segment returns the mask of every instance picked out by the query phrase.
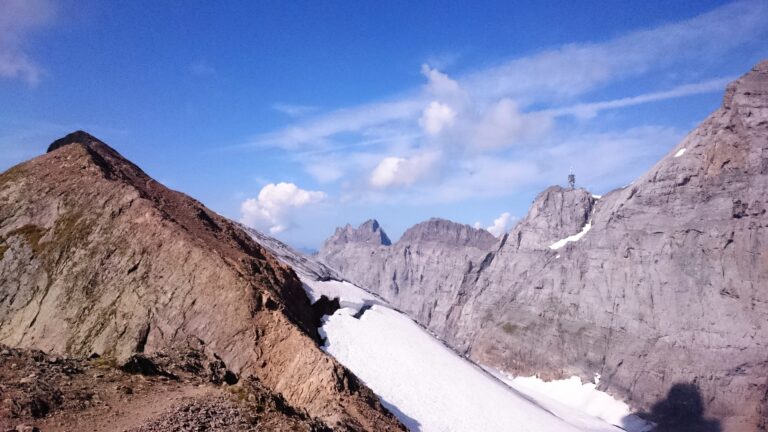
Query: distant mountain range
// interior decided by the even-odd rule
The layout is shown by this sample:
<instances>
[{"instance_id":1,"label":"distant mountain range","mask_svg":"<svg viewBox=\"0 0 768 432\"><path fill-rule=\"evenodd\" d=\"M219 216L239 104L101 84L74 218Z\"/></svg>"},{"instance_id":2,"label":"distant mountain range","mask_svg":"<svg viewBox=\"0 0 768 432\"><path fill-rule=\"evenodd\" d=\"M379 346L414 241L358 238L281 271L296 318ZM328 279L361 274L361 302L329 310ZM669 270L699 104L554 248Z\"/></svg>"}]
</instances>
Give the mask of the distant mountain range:
<instances>
[{"instance_id":1,"label":"distant mountain range","mask_svg":"<svg viewBox=\"0 0 768 432\"><path fill-rule=\"evenodd\" d=\"M340 228L322 247L317 256L347 279L382 296L478 363L516 374L538 374L545 378L561 378L576 374L588 380L599 373L600 388L644 410L654 410L656 420L674 430L702 430L751 431L768 428L768 248L768 60L728 86L721 106L644 175L629 185L597 198L584 189L551 187L536 197L527 216L499 240L485 231L436 218L416 225L392 245L377 221L369 220L357 228ZM719 420L719 426L703 417L704 413Z\"/></svg>"}]
</instances>

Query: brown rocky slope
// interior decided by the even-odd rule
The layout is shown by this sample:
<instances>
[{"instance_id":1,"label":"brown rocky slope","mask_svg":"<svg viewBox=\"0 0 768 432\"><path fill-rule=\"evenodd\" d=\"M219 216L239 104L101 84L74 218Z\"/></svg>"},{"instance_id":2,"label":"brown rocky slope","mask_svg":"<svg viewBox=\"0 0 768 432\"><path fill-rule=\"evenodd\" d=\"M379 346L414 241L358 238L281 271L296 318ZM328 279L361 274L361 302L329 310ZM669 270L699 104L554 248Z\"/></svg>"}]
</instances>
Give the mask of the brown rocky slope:
<instances>
[{"instance_id":1,"label":"brown rocky slope","mask_svg":"<svg viewBox=\"0 0 768 432\"><path fill-rule=\"evenodd\" d=\"M337 428L355 430L398 430L403 428L357 378L318 348L317 317L293 271L278 262L238 227L184 194L167 189L104 143L84 132L76 132L53 143L46 154L14 167L0 175L0 344L87 357L93 353L123 361L135 352L152 353L160 351L193 349L220 360L238 376L256 376L267 388L282 395L288 403Z\"/></svg>"}]
</instances>

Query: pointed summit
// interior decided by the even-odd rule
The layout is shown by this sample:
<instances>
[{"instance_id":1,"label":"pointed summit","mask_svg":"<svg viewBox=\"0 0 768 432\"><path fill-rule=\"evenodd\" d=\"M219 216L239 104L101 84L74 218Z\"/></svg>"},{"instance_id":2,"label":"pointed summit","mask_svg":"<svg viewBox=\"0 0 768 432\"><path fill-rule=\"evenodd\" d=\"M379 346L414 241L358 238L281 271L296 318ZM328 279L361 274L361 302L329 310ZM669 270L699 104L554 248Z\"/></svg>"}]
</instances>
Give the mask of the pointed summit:
<instances>
[{"instance_id":1,"label":"pointed summit","mask_svg":"<svg viewBox=\"0 0 768 432\"><path fill-rule=\"evenodd\" d=\"M354 229L350 224L337 228L334 234L325 242L327 246L332 244L339 245L350 243L366 243L374 245L380 245L387 246L391 245L391 241L380 225L378 221L374 219L369 219Z\"/></svg>"},{"instance_id":2,"label":"pointed summit","mask_svg":"<svg viewBox=\"0 0 768 432\"><path fill-rule=\"evenodd\" d=\"M764 60L756 65L747 73L728 85L723 100L723 108L727 109L745 107L743 108L756 107L760 107L765 108L768 104L768 72L768 60Z\"/></svg>"},{"instance_id":3,"label":"pointed summit","mask_svg":"<svg viewBox=\"0 0 768 432\"><path fill-rule=\"evenodd\" d=\"M98 143L106 146L106 144L92 135L82 130L78 130L56 140L50 144L46 152L49 153L67 145L74 144L80 144L85 146L89 146L93 143Z\"/></svg>"},{"instance_id":4,"label":"pointed summit","mask_svg":"<svg viewBox=\"0 0 768 432\"><path fill-rule=\"evenodd\" d=\"M0 174L0 343L79 357L106 354L121 364L139 353L196 351L201 361L220 364L244 381L253 378L271 391L281 394L287 406L327 423L334 431L353 424L359 430L405 430L364 384L319 348L319 318L294 271L285 266L237 225L183 194L166 188L100 140L80 130L52 143L48 152Z\"/></svg>"}]
</instances>

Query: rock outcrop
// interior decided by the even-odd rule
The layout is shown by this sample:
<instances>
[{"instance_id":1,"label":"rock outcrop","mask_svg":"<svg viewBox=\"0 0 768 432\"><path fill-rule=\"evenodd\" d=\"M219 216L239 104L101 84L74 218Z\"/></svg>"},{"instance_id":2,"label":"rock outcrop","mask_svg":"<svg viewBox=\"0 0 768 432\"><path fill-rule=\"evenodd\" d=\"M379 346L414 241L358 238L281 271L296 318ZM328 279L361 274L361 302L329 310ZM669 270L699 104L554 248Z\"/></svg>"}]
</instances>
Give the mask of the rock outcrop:
<instances>
[{"instance_id":1,"label":"rock outcrop","mask_svg":"<svg viewBox=\"0 0 768 432\"><path fill-rule=\"evenodd\" d=\"M135 353L193 349L225 364L228 370L240 377L254 376L289 403L336 428L351 430L402 430L402 426L380 404L376 396L353 375L318 347L317 316L294 272L273 257L238 226L211 211L186 195L165 188L107 145L82 131L52 143L48 153L0 174L0 344L87 357L93 353L123 361Z\"/></svg>"},{"instance_id":2,"label":"rock outcrop","mask_svg":"<svg viewBox=\"0 0 768 432\"><path fill-rule=\"evenodd\" d=\"M429 267L412 265L413 258L403 250L399 255L382 253L380 247L319 251L343 275L401 304L412 304L406 311L477 362L517 374L536 373L550 379L576 374L588 379L599 372L600 388L623 398L638 409L652 410L676 388L689 388L724 431L765 430L768 401L768 195L768 62L763 62L728 87L722 106L636 182L595 200L585 191L550 188L538 197L527 217L495 246L467 255L465 262L455 256L451 248L432 247L418 252L431 258ZM430 297L421 295L422 286L436 286ZM560 242L556 251L548 246L569 236L574 241ZM434 303L451 305L448 309L429 306ZM405 271L410 284L401 283ZM391 289L397 279L399 290Z\"/></svg>"},{"instance_id":3,"label":"rock outcrop","mask_svg":"<svg viewBox=\"0 0 768 432\"><path fill-rule=\"evenodd\" d=\"M536 197L526 217L517 224L511 232L510 236L518 249L532 250L541 249L578 232L588 223L596 200L590 193L583 189L566 189L559 186L553 186L548 188Z\"/></svg>"}]
</instances>

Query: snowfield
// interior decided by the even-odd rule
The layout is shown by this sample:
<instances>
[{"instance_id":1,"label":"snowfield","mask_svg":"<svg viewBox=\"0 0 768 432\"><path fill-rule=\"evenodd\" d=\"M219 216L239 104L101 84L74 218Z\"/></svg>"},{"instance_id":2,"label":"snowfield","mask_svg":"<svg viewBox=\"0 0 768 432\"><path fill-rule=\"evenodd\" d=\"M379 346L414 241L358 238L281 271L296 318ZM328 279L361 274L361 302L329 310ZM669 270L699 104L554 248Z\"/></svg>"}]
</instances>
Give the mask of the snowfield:
<instances>
[{"instance_id":1,"label":"snowfield","mask_svg":"<svg viewBox=\"0 0 768 432\"><path fill-rule=\"evenodd\" d=\"M341 308L354 308L357 312L363 305L386 304L383 300L373 294L345 281L317 281L301 278L305 289L312 303L316 302L320 297L324 295L329 299L339 298Z\"/></svg>"},{"instance_id":2,"label":"snowfield","mask_svg":"<svg viewBox=\"0 0 768 432\"><path fill-rule=\"evenodd\" d=\"M584 226L580 232L571 236L559 240L549 246L550 249L555 250L559 249L565 245L570 242L575 242L582 238L591 228L591 222L587 222Z\"/></svg>"},{"instance_id":3,"label":"snowfield","mask_svg":"<svg viewBox=\"0 0 768 432\"><path fill-rule=\"evenodd\" d=\"M525 394L550 411L559 415L570 416L574 411L601 419L611 424L620 426L629 432L650 432L653 428L653 424L647 422L632 414L629 406L624 402L614 399L609 395L597 389L600 374L596 374L594 383L583 383L579 377L574 377L546 382L536 377L512 377L503 373L489 369L489 371L511 387Z\"/></svg>"},{"instance_id":4,"label":"snowfield","mask_svg":"<svg viewBox=\"0 0 768 432\"><path fill-rule=\"evenodd\" d=\"M457 354L408 317L390 308L379 298L347 282L302 280L313 301L324 295L330 298L339 298L342 308L324 319L320 332L326 341L324 349L359 377L380 397L382 401L411 431L442 432L510 431L533 432L619 432L623 430L601 419L621 424L621 418L628 413L627 406L592 387L585 401L576 388L570 382L568 391L546 387L528 379L518 381L501 376L496 377ZM576 403L560 402L554 392L576 399ZM646 430L638 428L629 430L640 432Z\"/></svg>"}]
</instances>

